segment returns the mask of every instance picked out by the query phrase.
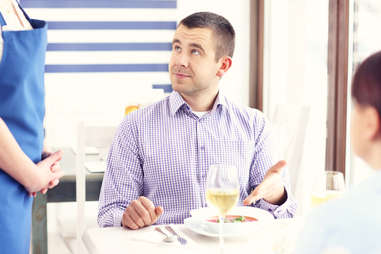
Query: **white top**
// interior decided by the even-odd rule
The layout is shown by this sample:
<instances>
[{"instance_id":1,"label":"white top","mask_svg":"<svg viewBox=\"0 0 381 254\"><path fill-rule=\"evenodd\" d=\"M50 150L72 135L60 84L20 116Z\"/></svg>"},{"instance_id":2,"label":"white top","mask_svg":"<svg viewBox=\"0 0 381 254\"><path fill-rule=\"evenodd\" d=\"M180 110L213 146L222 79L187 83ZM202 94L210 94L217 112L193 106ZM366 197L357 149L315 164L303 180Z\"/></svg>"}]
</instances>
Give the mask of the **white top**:
<instances>
[{"instance_id":1,"label":"white top","mask_svg":"<svg viewBox=\"0 0 381 254\"><path fill-rule=\"evenodd\" d=\"M201 111L203 112L191 111L200 118L205 115L205 114L209 112L210 111Z\"/></svg>"},{"instance_id":2,"label":"white top","mask_svg":"<svg viewBox=\"0 0 381 254\"><path fill-rule=\"evenodd\" d=\"M33 29L31 25L26 18L19 6L16 0L0 0L0 12L2 15L7 25L2 27L0 25L0 33L2 28L3 31L9 30L7 31L13 30L11 31L20 30L29 30ZM0 38L0 61L2 56L3 50L3 40L1 35Z\"/></svg>"}]
</instances>

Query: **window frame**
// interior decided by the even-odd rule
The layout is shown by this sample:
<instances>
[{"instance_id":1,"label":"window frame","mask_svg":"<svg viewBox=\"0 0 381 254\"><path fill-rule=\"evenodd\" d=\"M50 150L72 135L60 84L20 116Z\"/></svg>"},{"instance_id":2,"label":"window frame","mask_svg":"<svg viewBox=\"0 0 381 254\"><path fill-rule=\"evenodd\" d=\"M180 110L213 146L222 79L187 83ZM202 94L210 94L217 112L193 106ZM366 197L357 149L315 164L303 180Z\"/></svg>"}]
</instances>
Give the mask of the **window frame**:
<instances>
[{"instance_id":1,"label":"window frame","mask_svg":"<svg viewBox=\"0 0 381 254\"><path fill-rule=\"evenodd\" d=\"M350 0L329 0L328 54L327 67L328 75L327 126L326 155L325 170L341 171L345 177L346 168L347 132L348 75L349 71L349 22ZM250 34L251 46L250 53L251 63L250 83L249 90L250 96L249 98L250 106L263 111L263 98L264 44L264 37L265 19L264 0L258 0L256 1L251 1L251 36Z\"/></svg>"},{"instance_id":2,"label":"window frame","mask_svg":"<svg viewBox=\"0 0 381 254\"><path fill-rule=\"evenodd\" d=\"M250 1L250 8L251 12L250 17L250 38L251 44L250 51L250 59L251 70L249 80L250 83L249 88L249 106L257 109L263 111L263 87L264 65L264 0L258 0L256 1Z\"/></svg>"},{"instance_id":3,"label":"window frame","mask_svg":"<svg viewBox=\"0 0 381 254\"><path fill-rule=\"evenodd\" d=\"M328 94L327 131L326 154L326 170L341 171L345 177L346 166L347 127L348 72L349 56L349 0L329 0L329 7L328 64Z\"/></svg>"}]
</instances>

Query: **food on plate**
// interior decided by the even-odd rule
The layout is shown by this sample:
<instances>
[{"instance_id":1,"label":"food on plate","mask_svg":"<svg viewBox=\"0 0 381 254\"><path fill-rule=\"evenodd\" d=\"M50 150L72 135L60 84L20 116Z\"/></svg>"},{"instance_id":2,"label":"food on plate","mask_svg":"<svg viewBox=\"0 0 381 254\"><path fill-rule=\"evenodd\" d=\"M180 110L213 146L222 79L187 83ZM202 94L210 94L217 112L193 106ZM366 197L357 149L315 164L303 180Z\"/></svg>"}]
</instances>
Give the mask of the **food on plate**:
<instances>
[{"instance_id":1,"label":"food on plate","mask_svg":"<svg viewBox=\"0 0 381 254\"><path fill-rule=\"evenodd\" d=\"M224 220L224 223L233 223L248 222L252 222L257 221L257 219L253 217L248 216L232 215L227 215ZM218 223L219 221L219 220L218 216L214 216L207 219L208 222L213 222Z\"/></svg>"}]
</instances>

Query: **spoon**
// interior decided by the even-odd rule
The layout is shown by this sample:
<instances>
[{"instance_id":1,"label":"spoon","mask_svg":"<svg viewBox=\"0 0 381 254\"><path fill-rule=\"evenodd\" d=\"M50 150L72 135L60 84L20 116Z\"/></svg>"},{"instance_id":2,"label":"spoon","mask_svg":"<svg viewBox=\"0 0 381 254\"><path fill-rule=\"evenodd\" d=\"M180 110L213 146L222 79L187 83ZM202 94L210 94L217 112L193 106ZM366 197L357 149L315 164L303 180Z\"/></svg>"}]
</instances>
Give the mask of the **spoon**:
<instances>
[{"instance_id":1,"label":"spoon","mask_svg":"<svg viewBox=\"0 0 381 254\"><path fill-rule=\"evenodd\" d=\"M155 230L166 236L163 240L165 242L169 242L167 243L172 242L176 241L175 240L175 237L173 235L169 236L164 232L163 232L161 228L157 227L155 227Z\"/></svg>"}]
</instances>

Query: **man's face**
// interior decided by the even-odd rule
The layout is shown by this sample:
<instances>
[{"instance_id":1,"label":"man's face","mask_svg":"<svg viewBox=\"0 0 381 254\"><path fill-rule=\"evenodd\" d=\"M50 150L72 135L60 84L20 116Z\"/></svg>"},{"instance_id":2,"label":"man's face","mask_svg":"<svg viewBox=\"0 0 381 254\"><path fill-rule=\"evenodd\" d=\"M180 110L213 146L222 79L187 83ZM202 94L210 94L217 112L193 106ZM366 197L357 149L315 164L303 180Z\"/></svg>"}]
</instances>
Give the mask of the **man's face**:
<instances>
[{"instance_id":1,"label":"man's face","mask_svg":"<svg viewBox=\"0 0 381 254\"><path fill-rule=\"evenodd\" d=\"M177 29L175 33L172 45L172 53L169 65L170 77L173 89L181 94L192 96L205 93L215 93L217 90L219 78L217 74L223 60L215 61L216 45L212 30L208 28L194 28L190 29L183 25L180 25Z\"/></svg>"}]
</instances>

